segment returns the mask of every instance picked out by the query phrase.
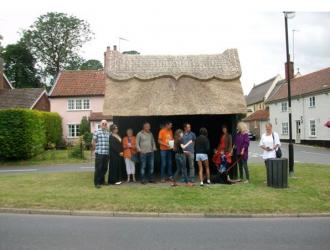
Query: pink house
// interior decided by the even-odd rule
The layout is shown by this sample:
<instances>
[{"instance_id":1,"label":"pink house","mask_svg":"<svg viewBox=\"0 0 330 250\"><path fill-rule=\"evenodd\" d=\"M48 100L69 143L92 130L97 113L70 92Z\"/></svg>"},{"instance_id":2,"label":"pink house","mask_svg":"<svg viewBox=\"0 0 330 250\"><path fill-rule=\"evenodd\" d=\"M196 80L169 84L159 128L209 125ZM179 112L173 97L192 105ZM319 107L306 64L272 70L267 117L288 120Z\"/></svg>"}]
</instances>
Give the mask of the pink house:
<instances>
[{"instance_id":1,"label":"pink house","mask_svg":"<svg viewBox=\"0 0 330 250\"><path fill-rule=\"evenodd\" d=\"M91 123L91 132L94 132L98 127L102 119L106 119L111 123L112 117L103 115L103 107L105 87L105 75L103 70L77 70L71 71L68 70L60 72L54 85L50 92L49 96L51 111L59 113L62 118L63 132L63 136L66 141L71 141L76 139L80 135L79 130L79 124L84 116L88 117Z\"/></svg>"}]
</instances>

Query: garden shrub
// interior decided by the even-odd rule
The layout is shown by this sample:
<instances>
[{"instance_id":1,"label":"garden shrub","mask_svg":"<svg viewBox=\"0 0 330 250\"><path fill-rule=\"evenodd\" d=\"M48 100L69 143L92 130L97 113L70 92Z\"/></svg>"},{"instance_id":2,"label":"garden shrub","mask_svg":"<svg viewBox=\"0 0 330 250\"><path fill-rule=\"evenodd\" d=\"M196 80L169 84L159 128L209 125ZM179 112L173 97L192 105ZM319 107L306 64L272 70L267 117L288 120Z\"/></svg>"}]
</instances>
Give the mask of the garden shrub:
<instances>
[{"instance_id":1,"label":"garden shrub","mask_svg":"<svg viewBox=\"0 0 330 250\"><path fill-rule=\"evenodd\" d=\"M10 109L6 110L0 110L0 159L27 159L31 157L44 151L44 147L46 144L46 138L44 122L41 112L33 110L25 109Z\"/></svg>"},{"instance_id":2,"label":"garden shrub","mask_svg":"<svg viewBox=\"0 0 330 250\"><path fill-rule=\"evenodd\" d=\"M62 120L59 114L58 113L50 112L40 112L42 115L44 121L46 138L46 143L45 148L50 149L56 147L61 144L62 140Z\"/></svg>"},{"instance_id":3,"label":"garden shrub","mask_svg":"<svg viewBox=\"0 0 330 250\"><path fill-rule=\"evenodd\" d=\"M70 150L69 156L75 158L80 159L84 159L84 152L83 143L83 139L81 136L79 139L79 142L73 145Z\"/></svg>"},{"instance_id":4,"label":"garden shrub","mask_svg":"<svg viewBox=\"0 0 330 250\"><path fill-rule=\"evenodd\" d=\"M86 116L84 116L81 121L80 126L80 135L83 136L84 147L88 150L91 148L91 144L93 135L90 131L91 131L90 123Z\"/></svg>"}]
</instances>

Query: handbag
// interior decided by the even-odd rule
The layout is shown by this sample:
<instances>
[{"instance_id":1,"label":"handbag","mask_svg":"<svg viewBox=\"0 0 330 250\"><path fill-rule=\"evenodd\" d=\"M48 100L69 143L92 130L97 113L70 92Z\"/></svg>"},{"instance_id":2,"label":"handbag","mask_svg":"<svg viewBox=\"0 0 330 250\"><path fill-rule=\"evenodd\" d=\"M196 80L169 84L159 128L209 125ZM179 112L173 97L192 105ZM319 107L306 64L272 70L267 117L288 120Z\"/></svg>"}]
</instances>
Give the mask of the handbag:
<instances>
[{"instance_id":1,"label":"handbag","mask_svg":"<svg viewBox=\"0 0 330 250\"><path fill-rule=\"evenodd\" d=\"M275 149L276 157L277 158L281 158L282 156L282 152L280 147L278 147L276 151ZM272 132L273 141L275 145L275 143L274 134Z\"/></svg>"},{"instance_id":2,"label":"handbag","mask_svg":"<svg viewBox=\"0 0 330 250\"><path fill-rule=\"evenodd\" d=\"M131 159L133 162L138 163L139 162L139 158L137 152L136 154L132 154Z\"/></svg>"}]
</instances>

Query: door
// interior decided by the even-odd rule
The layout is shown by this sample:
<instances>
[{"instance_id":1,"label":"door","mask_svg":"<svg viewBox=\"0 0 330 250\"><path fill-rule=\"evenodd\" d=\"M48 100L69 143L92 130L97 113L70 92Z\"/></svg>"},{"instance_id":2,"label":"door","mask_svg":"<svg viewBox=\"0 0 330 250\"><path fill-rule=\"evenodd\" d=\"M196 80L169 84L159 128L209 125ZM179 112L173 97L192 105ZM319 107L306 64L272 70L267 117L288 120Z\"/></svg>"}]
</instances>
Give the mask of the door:
<instances>
[{"instance_id":1,"label":"door","mask_svg":"<svg viewBox=\"0 0 330 250\"><path fill-rule=\"evenodd\" d=\"M301 122L300 120L296 120L296 138L295 142L297 143L301 143Z\"/></svg>"}]
</instances>

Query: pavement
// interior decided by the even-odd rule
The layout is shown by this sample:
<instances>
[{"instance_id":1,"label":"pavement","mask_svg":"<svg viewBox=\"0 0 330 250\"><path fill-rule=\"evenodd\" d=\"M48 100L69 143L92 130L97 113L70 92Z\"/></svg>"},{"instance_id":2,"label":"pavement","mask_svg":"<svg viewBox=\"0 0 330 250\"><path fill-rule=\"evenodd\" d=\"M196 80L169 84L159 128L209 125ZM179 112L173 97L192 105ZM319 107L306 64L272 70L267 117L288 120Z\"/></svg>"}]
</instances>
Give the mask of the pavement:
<instances>
[{"instance_id":1,"label":"pavement","mask_svg":"<svg viewBox=\"0 0 330 250\"><path fill-rule=\"evenodd\" d=\"M20 173L39 172L43 173L66 172L73 172L94 171L94 162L90 161L92 162L87 163L73 164L67 164L49 165L45 166L41 165L23 166L0 166L0 173ZM325 164L330 165L330 149L328 148L316 147L297 144L294 145L295 163L304 163ZM264 162L261 156L262 152L258 145L258 141L251 141L249 149L249 163L262 163ZM283 157L288 157L288 143L282 143L282 147Z\"/></svg>"},{"instance_id":2,"label":"pavement","mask_svg":"<svg viewBox=\"0 0 330 250\"><path fill-rule=\"evenodd\" d=\"M330 217L316 218L194 218L145 218L95 217L28 215L6 214L0 214L0 250L8 250L25 249L42 250L62 249L97 250L109 249L113 250L130 249L138 250L159 249L178 249L183 250L190 249L221 249L232 250L236 249L255 250L273 250L277 249L304 250L311 249L328 250L330 245Z\"/></svg>"}]
</instances>

